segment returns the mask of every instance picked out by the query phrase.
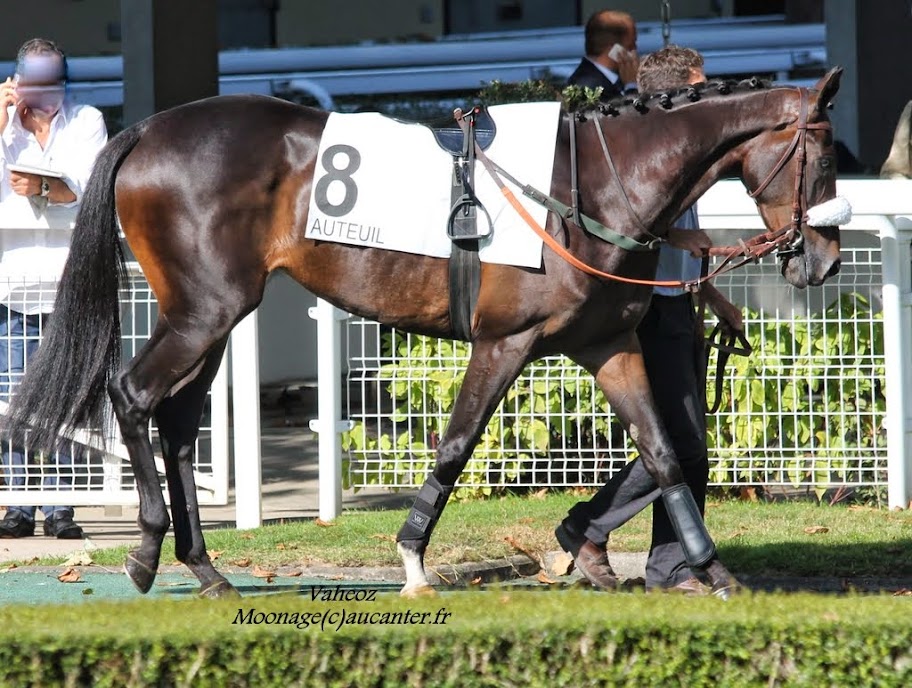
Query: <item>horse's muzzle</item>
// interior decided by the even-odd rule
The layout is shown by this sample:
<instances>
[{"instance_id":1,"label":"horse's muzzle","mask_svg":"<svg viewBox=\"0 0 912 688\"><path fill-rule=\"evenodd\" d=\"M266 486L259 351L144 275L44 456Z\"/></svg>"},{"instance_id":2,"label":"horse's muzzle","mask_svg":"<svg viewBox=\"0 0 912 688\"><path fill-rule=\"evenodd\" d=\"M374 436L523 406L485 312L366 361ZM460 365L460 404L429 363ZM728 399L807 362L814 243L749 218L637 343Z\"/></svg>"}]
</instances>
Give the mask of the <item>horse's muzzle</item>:
<instances>
[{"instance_id":1,"label":"horse's muzzle","mask_svg":"<svg viewBox=\"0 0 912 688\"><path fill-rule=\"evenodd\" d=\"M837 254L830 258L821 246L819 255L815 255L816 239L812 239L810 244L806 243L805 231L812 231L816 228L830 228L835 229L851 220L852 214L851 206L845 198L837 197L809 209L802 230L796 232L789 242L785 244L778 250L777 255L781 261L781 273L794 286L801 288L808 286L819 286L840 271L841 261L838 255L838 241L831 244L830 252Z\"/></svg>"}]
</instances>

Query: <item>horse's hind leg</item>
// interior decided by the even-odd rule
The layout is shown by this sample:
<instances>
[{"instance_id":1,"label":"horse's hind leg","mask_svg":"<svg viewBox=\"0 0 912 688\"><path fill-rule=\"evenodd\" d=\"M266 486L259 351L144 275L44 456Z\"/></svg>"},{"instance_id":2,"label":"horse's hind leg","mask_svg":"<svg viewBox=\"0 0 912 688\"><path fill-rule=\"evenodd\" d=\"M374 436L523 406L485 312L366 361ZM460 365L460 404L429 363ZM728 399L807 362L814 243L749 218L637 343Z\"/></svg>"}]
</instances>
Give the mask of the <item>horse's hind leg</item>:
<instances>
[{"instance_id":1,"label":"horse's hind leg","mask_svg":"<svg viewBox=\"0 0 912 688\"><path fill-rule=\"evenodd\" d=\"M175 540L176 557L188 567L201 582L200 596L208 597L237 596L237 591L213 566L207 553L202 531L193 468L194 446L199 433L200 422L208 390L220 364L226 341L222 341L212 348L193 379L171 396L164 399L155 410L155 417L165 461L165 469L170 498Z\"/></svg>"},{"instance_id":2,"label":"horse's hind leg","mask_svg":"<svg viewBox=\"0 0 912 688\"><path fill-rule=\"evenodd\" d=\"M533 338L529 333L496 342L479 341L473 344L472 354L444 436L437 449L436 462L432 474L423 485L407 518L397 537L397 547L405 567L406 582L400 594L407 596L426 594L433 591L424 571L424 554L435 526L457 481L492 414L527 361Z\"/></svg>"},{"instance_id":3,"label":"horse's hind leg","mask_svg":"<svg viewBox=\"0 0 912 688\"><path fill-rule=\"evenodd\" d=\"M720 562L691 491L685 481L667 432L659 416L651 391L643 360L633 332L629 338L612 344L595 346L573 354L573 358L593 374L613 410L638 448L643 465L654 483L641 481L636 490L622 488L617 490L608 509L618 517L617 525L634 514L631 509L638 498L644 497L658 486L667 512L684 552L686 562L691 568L705 571L711 580L714 594L727 599L738 587L737 582ZM608 516L603 521L608 522L614 516Z\"/></svg>"},{"instance_id":4,"label":"horse's hind leg","mask_svg":"<svg viewBox=\"0 0 912 688\"><path fill-rule=\"evenodd\" d=\"M180 314L161 314L150 339L129 365L110 380L108 388L123 440L128 450L139 496L139 513L138 522L142 535L141 544L129 553L125 565L126 572L136 587L145 594L151 588L157 572L162 541L170 524L155 465L148 424L154 410L173 386L194 369L213 347L226 337L233 321L222 316L212 323L205 323L198 310L191 317Z\"/></svg>"}]
</instances>

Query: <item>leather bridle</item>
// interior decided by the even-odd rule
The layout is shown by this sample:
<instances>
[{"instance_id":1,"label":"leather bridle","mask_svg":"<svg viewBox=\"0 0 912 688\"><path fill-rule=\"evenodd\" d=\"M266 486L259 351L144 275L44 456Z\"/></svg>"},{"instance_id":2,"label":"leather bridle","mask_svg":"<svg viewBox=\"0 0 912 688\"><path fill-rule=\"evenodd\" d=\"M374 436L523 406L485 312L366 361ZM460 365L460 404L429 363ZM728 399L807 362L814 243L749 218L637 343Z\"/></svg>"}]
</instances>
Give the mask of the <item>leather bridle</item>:
<instances>
[{"instance_id":1,"label":"leather bridle","mask_svg":"<svg viewBox=\"0 0 912 688\"><path fill-rule=\"evenodd\" d=\"M776 248L779 256L795 254L800 251L803 240L801 225L806 220L807 208L806 169L807 165L806 140L808 130L832 130L831 124L827 122L808 123L808 88L799 87L800 103L795 135L787 148L775 166L755 190L749 192L749 196L756 201L759 196L779 173L794 154L797 160L795 171L792 213L790 224L770 234L768 241L773 245L763 255Z\"/></svg>"},{"instance_id":2,"label":"leather bridle","mask_svg":"<svg viewBox=\"0 0 912 688\"><path fill-rule=\"evenodd\" d=\"M704 270L699 279L688 282L674 281L640 280L607 273L591 266L572 255L532 219L499 176L503 175L523 189L523 193L539 203L548 204L541 199L552 200L547 195L523 185L490 159L476 145L476 154L508 201L538 236L561 258L575 267L595 277L632 284L656 286L679 287L692 291L698 290L700 284L751 262L756 262L776 249L780 256L800 252L803 241L801 226L807 210L805 183L807 161L806 146L807 130L831 129L829 122L808 123L808 88L799 87L800 103L795 135L788 147L772 170L756 189L748 194L756 200L796 153L798 162L795 173L793 205L791 223L777 230L768 231L746 240L742 240L735 246L712 247L706 252L707 256L720 256L724 258L710 273ZM598 121L594 118L609 168L623 191L623 186L610 154ZM577 221L579 215L573 188L573 207L560 217ZM575 153L575 141L571 142L571 153ZM624 193L628 208L634 212Z\"/></svg>"}]
</instances>

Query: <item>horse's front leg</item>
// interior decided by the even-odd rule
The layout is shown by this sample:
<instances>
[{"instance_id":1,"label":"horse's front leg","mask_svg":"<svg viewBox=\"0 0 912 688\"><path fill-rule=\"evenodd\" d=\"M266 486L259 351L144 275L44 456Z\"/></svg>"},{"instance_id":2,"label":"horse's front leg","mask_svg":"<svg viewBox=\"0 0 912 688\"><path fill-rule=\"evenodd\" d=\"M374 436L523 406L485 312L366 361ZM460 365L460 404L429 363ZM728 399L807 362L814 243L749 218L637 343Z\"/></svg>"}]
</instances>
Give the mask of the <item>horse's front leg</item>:
<instances>
[{"instance_id":1,"label":"horse's front leg","mask_svg":"<svg viewBox=\"0 0 912 688\"><path fill-rule=\"evenodd\" d=\"M424 555L434 528L438 522L457 481L492 414L527 361L534 337L528 333L501 340L475 342L462 386L457 396L445 434L437 449L435 467L423 485L405 522L397 536L397 547L405 568L406 582L401 592L405 597L434 593L424 571Z\"/></svg>"},{"instance_id":2,"label":"horse's front leg","mask_svg":"<svg viewBox=\"0 0 912 688\"><path fill-rule=\"evenodd\" d=\"M615 519L614 528L643 507L652 499L648 493L658 487L674 531L683 550L686 563L690 568L705 571L717 596L727 599L737 588L737 582L719 561L714 544L704 524L701 513L690 488L686 483L667 431L657 410L636 336L632 332L615 342L590 347L583 351L574 353L573 358L593 374L612 408L639 450L642 464L651 480L639 480L634 489L622 487L611 494L611 503L605 505L614 514L604 519L605 524Z\"/></svg>"}]
</instances>

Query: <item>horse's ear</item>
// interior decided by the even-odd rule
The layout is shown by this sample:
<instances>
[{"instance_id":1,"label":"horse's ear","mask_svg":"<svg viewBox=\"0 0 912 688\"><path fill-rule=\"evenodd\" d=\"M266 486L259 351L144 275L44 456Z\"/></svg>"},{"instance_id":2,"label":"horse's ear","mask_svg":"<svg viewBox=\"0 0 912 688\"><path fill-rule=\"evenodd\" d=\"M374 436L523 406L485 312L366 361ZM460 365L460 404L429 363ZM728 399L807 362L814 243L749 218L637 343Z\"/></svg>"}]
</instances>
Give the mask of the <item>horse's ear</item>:
<instances>
[{"instance_id":1,"label":"horse's ear","mask_svg":"<svg viewBox=\"0 0 912 688\"><path fill-rule=\"evenodd\" d=\"M839 67L834 67L825 74L817 83L814 88L819 94L817 104L817 111L822 112L832 100L838 91L843 68Z\"/></svg>"}]
</instances>

